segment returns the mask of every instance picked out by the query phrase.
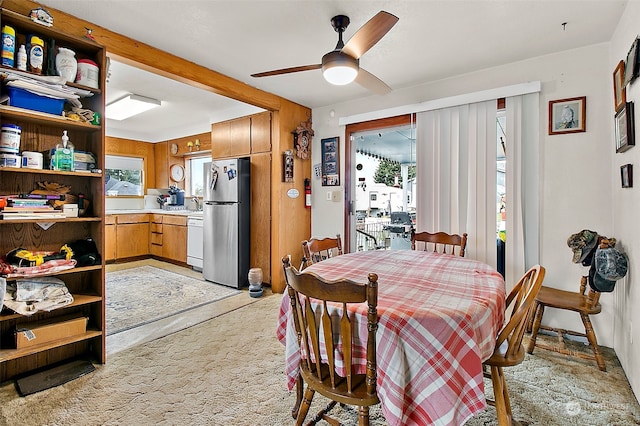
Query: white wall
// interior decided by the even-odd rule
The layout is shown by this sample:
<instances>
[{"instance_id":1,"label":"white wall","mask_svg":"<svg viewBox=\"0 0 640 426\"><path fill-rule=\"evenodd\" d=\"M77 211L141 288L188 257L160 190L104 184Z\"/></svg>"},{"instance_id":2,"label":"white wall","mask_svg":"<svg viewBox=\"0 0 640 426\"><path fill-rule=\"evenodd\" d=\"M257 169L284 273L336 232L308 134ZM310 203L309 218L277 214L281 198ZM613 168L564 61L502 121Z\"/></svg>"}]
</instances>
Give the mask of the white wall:
<instances>
[{"instance_id":1,"label":"white wall","mask_svg":"<svg viewBox=\"0 0 640 426\"><path fill-rule=\"evenodd\" d=\"M620 247L627 253L629 260L629 272L625 279L618 281L614 294L615 302L613 308L614 313L613 346L629 379L636 396L640 395L640 317L635 310L640 306L640 292L636 284L634 285L636 266L640 268L640 261L634 243L640 241L640 228L637 223L638 212L640 208L640 178L640 162L640 148L633 148L626 152L614 154L610 164L612 172L612 207L611 214L614 226L614 235L618 238ZM628 2L626 9L612 38L608 66L612 73L620 60L624 60L634 39L640 32L640 2ZM620 188L619 166L630 163L636 168L634 188ZM640 80L636 80L626 88L627 101L633 101L636 108L640 107ZM635 111L636 144L640 143L638 139L638 127L640 111ZM613 111L608 116L610 122ZM610 104L614 103L611 97Z\"/></svg>"},{"instance_id":2,"label":"white wall","mask_svg":"<svg viewBox=\"0 0 640 426\"><path fill-rule=\"evenodd\" d=\"M313 165L320 162L320 139L341 136L341 176L344 176L344 126L338 126L338 118L346 116L537 80L542 82L540 112L541 158L540 189L541 210L540 261L547 270L545 285L574 291L578 289L580 276L588 274L588 269L571 262L571 252L566 243L568 236L583 229L592 229L603 235L617 237L629 255L633 255L629 241L640 232L632 227L632 215L637 215L639 201L636 189L620 190L619 165L629 162L640 153L640 148L632 149L626 154L615 154L613 135L613 114L612 73L618 60L625 56L634 36L640 29L640 3L630 2L621 27L616 34L614 61L610 56L610 44L600 44L528 60L406 89L397 89L385 97L375 96L314 109L313 116L315 134L312 155ZM615 347L636 393L640 392L640 373L637 367L640 359L625 339L632 316L629 307L638 297L638 291L632 292L632 286L619 282L615 293L601 295L602 313L593 317L592 321L601 346ZM551 136L547 134L549 100L587 96L586 132ZM343 232L343 203L325 201L326 189L314 178L312 192L312 236L322 236ZM544 318L545 324L580 331L584 328L577 314L549 309ZM640 80L630 92L640 98ZM634 340L640 343L640 336L636 331ZM633 261L629 276L633 277Z\"/></svg>"}]
</instances>

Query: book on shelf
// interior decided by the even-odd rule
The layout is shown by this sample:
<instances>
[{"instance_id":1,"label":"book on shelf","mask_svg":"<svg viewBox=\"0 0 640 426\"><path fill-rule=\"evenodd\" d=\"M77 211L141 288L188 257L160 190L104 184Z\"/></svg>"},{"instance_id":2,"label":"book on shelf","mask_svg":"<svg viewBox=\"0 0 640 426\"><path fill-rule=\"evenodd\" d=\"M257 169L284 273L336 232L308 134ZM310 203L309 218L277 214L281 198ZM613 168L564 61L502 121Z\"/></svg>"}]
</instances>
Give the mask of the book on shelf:
<instances>
[{"instance_id":1,"label":"book on shelf","mask_svg":"<svg viewBox=\"0 0 640 426\"><path fill-rule=\"evenodd\" d=\"M51 211L30 211L10 212L2 211L1 214L3 220L14 220L37 219L51 219L64 218L68 217L62 211L58 210L53 210Z\"/></svg>"}]
</instances>

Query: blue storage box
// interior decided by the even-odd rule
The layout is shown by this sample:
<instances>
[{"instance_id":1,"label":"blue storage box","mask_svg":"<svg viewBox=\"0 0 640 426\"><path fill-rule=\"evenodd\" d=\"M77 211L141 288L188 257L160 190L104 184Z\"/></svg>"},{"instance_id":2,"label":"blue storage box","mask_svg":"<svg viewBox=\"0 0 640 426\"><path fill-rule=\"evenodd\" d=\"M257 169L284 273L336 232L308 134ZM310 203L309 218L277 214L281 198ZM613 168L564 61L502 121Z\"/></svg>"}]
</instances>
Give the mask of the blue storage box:
<instances>
[{"instance_id":1,"label":"blue storage box","mask_svg":"<svg viewBox=\"0 0 640 426\"><path fill-rule=\"evenodd\" d=\"M65 99L56 99L45 96L38 95L29 91L14 87L8 86L6 87L9 97L9 105L11 106L33 110L56 115L62 115Z\"/></svg>"}]
</instances>

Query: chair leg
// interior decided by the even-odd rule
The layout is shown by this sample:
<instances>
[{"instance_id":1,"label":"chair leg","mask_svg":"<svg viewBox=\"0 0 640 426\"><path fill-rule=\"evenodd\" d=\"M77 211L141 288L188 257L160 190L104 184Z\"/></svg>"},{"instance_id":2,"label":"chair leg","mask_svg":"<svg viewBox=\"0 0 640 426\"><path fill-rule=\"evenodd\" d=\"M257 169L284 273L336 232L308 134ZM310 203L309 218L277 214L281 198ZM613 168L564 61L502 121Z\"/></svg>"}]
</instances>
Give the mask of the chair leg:
<instances>
[{"instance_id":1,"label":"chair leg","mask_svg":"<svg viewBox=\"0 0 640 426\"><path fill-rule=\"evenodd\" d=\"M606 371L606 367L604 359L600 351L597 341L596 336L591 323L589 316L586 314L580 314L583 323L585 328L585 333L589 342L592 347L593 353L599 369L602 371Z\"/></svg>"},{"instance_id":2,"label":"chair leg","mask_svg":"<svg viewBox=\"0 0 640 426\"><path fill-rule=\"evenodd\" d=\"M369 407L367 406L361 406L359 407L358 418L358 425L361 426L369 426Z\"/></svg>"},{"instance_id":3,"label":"chair leg","mask_svg":"<svg viewBox=\"0 0 640 426\"><path fill-rule=\"evenodd\" d=\"M539 302L535 301L534 302L534 303L527 315L527 324L526 331L527 333L531 333L534 320L537 309Z\"/></svg>"},{"instance_id":4,"label":"chair leg","mask_svg":"<svg viewBox=\"0 0 640 426\"><path fill-rule=\"evenodd\" d=\"M512 422L511 421L512 415L511 413L510 402L502 368L495 366L491 366L491 376L493 385L495 404L499 426L511 426Z\"/></svg>"},{"instance_id":5,"label":"chair leg","mask_svg":"<svg viewBox=\"0 0 640 426\"><path fill-rule=\"evenodd\" d=\"M544 311L544 305L540 304L541 303L536 303L536 308L535 312L533 316L533 322L531 331L531 335L527 347L527 353L532 354L534 349L537 337Z\"/></svg>"},{"instance_id":6,"label":"chair leg","mask_svg":"<svg viewBox=\"0 0 640 426\"><path fill-rule=\"evenodd\" d=\"M302 403L304 382L301 375L299 373L296 382L296 401L294 406L292 410L292 416L295 420L297 418L300 407L301 401Z\"/></svg>"},{"instance_id":7,"label":"chair leg","mask_svg":"<svg viewBox=\"0 0 640 426\"><path fill-rule=\"evenodd\" d=\"M315 391L308 387L304 394L304 398L303 398L301 407L299 408L298 415L296 421L296 426L302 426L306 417L312 401Z\"/></svg>"}]
</instances>

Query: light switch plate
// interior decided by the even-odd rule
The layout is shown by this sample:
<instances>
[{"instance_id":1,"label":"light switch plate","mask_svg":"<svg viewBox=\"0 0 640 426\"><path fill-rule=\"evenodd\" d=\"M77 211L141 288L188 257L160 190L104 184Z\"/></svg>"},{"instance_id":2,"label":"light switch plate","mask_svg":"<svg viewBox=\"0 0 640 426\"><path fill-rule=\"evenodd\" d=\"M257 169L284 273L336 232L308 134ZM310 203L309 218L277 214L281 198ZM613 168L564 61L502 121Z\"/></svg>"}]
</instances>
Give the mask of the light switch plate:
<instances>
[{"instance_id":1,"label":"light switch plate","mask_svg":"<svg viewBox=\"0 0 640 426\"><path fill-rule=\"evenodd\" d=\"M333 202L337 202L341 201L341 197L342 191L337 190L333 190L335 191L332 191L332 200Z\"/></svg>"},{"instance_id":2,"label":"light switch plate","mask_svg":"<svg viewBox=\"0 0 640 426\"><path fill-rule=\"evenodd\" d=\"M327 191L326 196L326 200L328 201L332 201L332 191Z\"/></svg>"}]
</instances>

